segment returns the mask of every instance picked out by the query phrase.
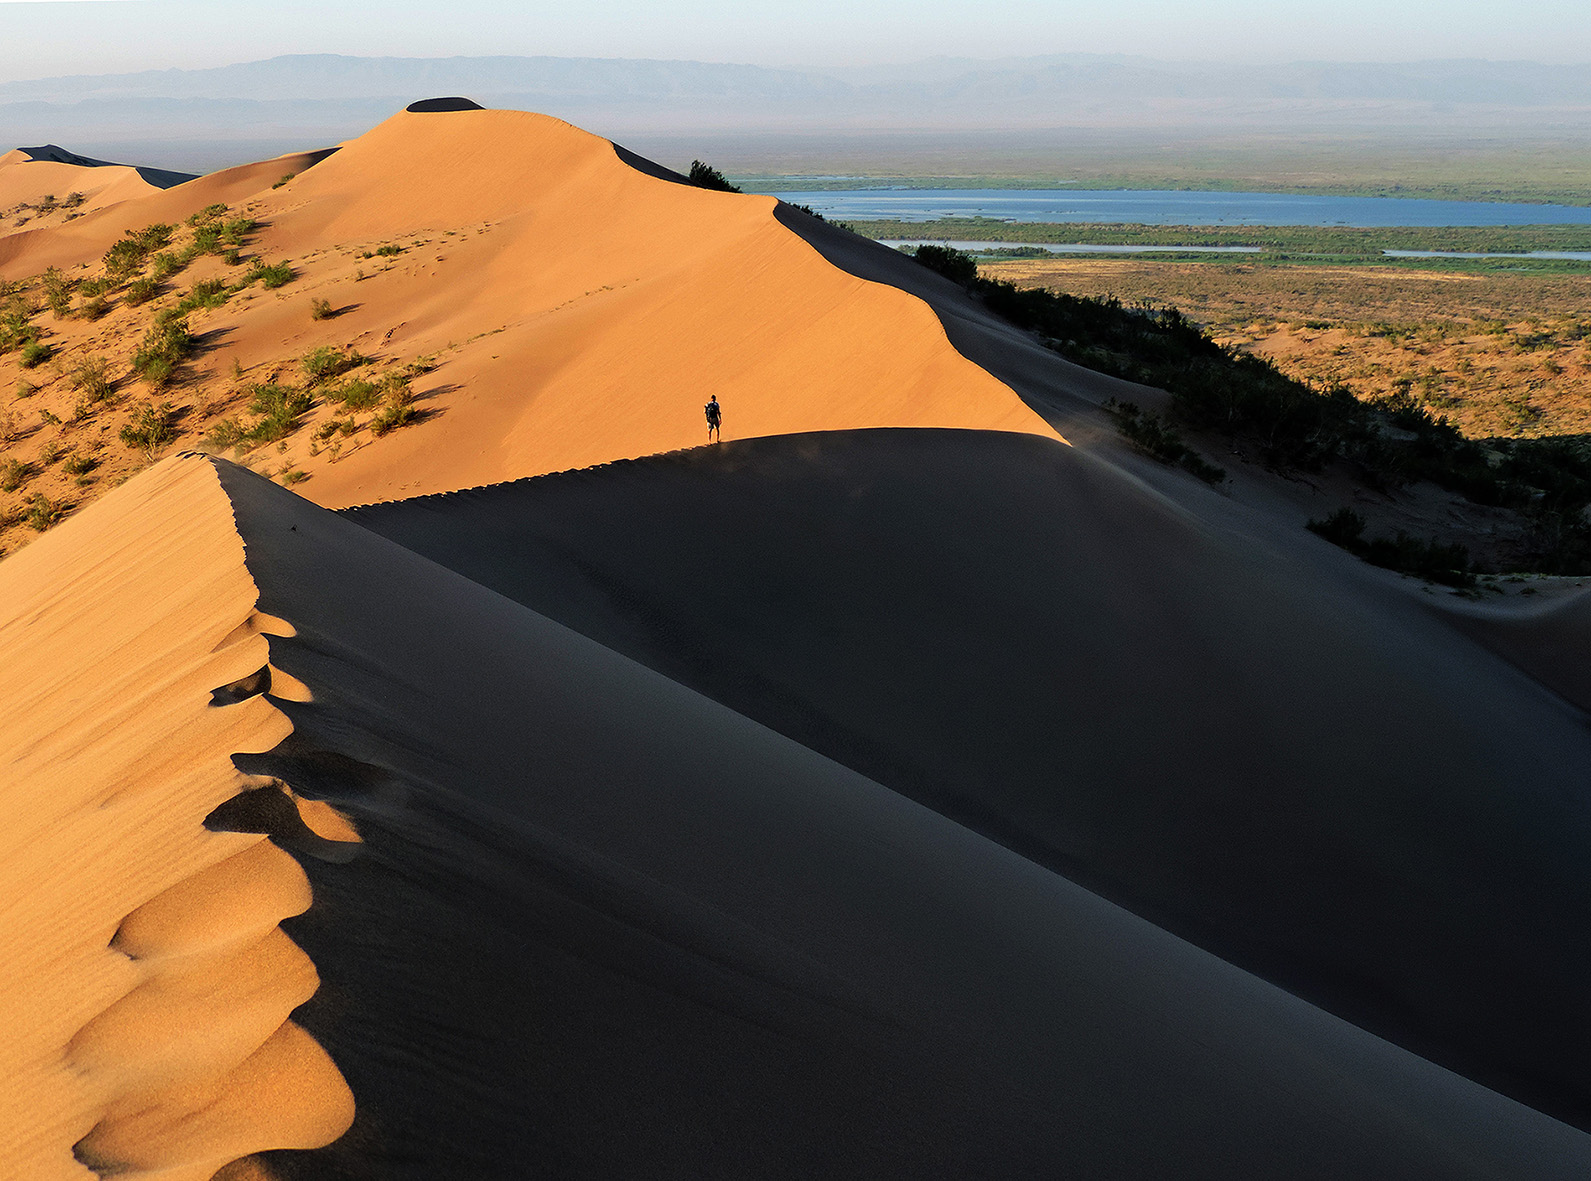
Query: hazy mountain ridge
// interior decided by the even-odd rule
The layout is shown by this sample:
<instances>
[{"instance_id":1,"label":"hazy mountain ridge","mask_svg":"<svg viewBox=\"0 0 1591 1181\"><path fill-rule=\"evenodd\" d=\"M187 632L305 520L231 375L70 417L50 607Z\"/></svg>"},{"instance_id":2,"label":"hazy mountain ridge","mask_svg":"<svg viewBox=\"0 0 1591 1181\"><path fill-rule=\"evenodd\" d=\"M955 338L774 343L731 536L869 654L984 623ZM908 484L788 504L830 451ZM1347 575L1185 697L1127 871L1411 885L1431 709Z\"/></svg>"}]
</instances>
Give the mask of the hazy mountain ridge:
<instances>
[{"instance_id":1,"label":"hazy mountain ridge","mask_svg":"<svg viewBox=\"0 0 1591 1181\"><path fill-rule=\"evenodd\" d=\"M1297 62L1258 67L1166 62L1136 57L1065 55L983 61L940 58L899 66L793 70L703 62L536 57L372 58L300 54L217 68L66 77L0 84L0 125L82 103L115 102L124 123L179 99L226 104L209 112L219 121L237 113L239 103L262 103L281 113L309 113L303 104L389 102L458 90L492 102L535 100L558 112L609 108L631 125L657 124L660 117L705 119L704 127L796 122L809 127L879 123L899 127L964 126L969 119L999 116L1005 126L1073 125L1082 111L1130 122L1136 113L1216 115L1242 123L1362 107L1366 116L1438 117L1443 107L1512 108L1565 113L1591 111L1591 73L1580 67L1511 62L1449 61L1373 64ZM744 104L726 112L724 100Z\"/></svg>"}]
</instances>

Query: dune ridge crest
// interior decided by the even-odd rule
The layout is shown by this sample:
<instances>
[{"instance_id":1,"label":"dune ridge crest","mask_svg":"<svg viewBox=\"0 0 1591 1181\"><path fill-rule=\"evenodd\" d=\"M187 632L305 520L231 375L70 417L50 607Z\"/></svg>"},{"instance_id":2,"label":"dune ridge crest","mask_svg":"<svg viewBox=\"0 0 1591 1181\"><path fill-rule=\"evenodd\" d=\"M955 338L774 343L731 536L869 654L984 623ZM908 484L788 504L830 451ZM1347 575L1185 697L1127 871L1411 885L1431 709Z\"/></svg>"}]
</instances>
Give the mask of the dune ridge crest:
<instances>
[{"instance_id":1,"label":"dune ridge crest","mask_svg":"<svg viewBox=\"0 0 1591 1181\"><path fill-rule=\"evenodd\" d=\"M279 925L313 903L309 879L287 848L333 859L346 858L358 835L324 805L304 805L279 780L242 771L233 759L277 748L293 730L276 701L308 699L303 683L271 669L268 637L293 629L261 613L230 507L208 458L187 455L166 461L0 568L0 648L6 652L5 708L0 714L0 792L11 818L0 841L0 896L13 901L0 915L0 953L11 967L0 986L6 1029L0 1036L0 1175L45 1179L96 1175L200 1181L261 1150L320 1147L338 1138L353 1121L354 1098L330 1056L290 1016L320 985L315 966Z\"/></svg>"}]
</instances>

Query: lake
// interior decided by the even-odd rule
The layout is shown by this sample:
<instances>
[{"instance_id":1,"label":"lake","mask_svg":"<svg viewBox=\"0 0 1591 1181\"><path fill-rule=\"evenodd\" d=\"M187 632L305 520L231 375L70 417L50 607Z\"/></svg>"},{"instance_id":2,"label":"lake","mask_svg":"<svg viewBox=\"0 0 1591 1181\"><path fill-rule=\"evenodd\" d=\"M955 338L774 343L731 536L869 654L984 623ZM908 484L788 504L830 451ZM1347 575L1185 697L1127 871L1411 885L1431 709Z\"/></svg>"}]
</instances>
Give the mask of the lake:
<instances>
[{"instance_id":1,"label":"lake","mask_svg":"<svg viewBox=\"0 0 1591 1181\"><path fill-rule=\"evenodd\" d=\"M1070 243L1064 244L987 240L877 239L881 244L896 248L925 245L948 246L974 255L996 250L1015 249L1062 254L1138 254L1157 253L1236 254L1260 254L1261 247L1248 246L1156 245L1109 245ZM1505 258L1591 261L1591 251L1479 252L1385 249L1380 252L1385 257L1451 259L1482 259Z\"/></svg>"},{"instance_id":2,"label":"lake","mask_svg":"<svg viewBox=\"0 0 1591 1181\"><path fill-rule=\"evenodd\" d=\"M1217 254L1259 254L1262 248L1249 246L1112 245L1036 243L996 241L954 241L922 239L877 239L882 244L896 248L926 245L947 246L974 254L1003 249L1039 250L1060 254L1202 253Z\"/></svg>"},{"instance_id":3,"label":"lake","mask_svg":"<svg viewBox=\"0 0 1591 1181\"><path fill-rule=\"evenodd\" d=\"M1591 225L1591 208L1543 204L1468 202L1394 198L1260 193L1127 190L952 190L862 189L852 190L782 192L774 194L787 202L809 206L833 221L891 219L922 222L945 217L985 217L1011 221L1123 223L1157 225L1340 226L1359 227L1446 226Z\"/></svg>"}]
</instances>

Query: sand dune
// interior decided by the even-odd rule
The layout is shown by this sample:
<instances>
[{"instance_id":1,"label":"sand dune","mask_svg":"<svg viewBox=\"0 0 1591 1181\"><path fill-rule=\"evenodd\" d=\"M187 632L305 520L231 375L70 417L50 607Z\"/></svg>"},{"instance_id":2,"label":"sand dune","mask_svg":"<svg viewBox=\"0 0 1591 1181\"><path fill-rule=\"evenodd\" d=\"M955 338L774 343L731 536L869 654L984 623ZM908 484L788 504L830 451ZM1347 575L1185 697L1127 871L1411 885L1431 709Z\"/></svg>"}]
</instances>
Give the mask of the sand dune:
<instances>
[{"instance_id":1,"label":"sand dune","mask_svg":"<svg viewBox=\"0 0 1591 1181\"><path fill-rule=\"evenodd\" d=\"M34 1179L84 1177L84 1165L105 1174L205 1181L222 1165L263 1149L318 1146L341 1135L352 1116L352 1100L334 1065L288 1015L316 990L316 969L277 925L310 905L309 882L293 858L254 830L212 832L205 820L230 799L261 784L232 766L234 752L270 750L292 731L289 721L261 695L230 699L225 688L269 669L265 632L285 626L260 614L229 507L207 463L167 463L0 566L0 649L4 649L5 707L0 713L0 794L9 815L0 844L0 1012L6 1014L0 1051L0 1176Z\"/></svg>"},{"instance_id":2,"label":"sand dune","mask_svg":"<svg viewBox=\"0 0 1591 1181\"><path fill-rule=\"evenodd\" d=\"M0 563L0 958L0 1176L245 1181L339 1178L977 1176L1580 1178L1591 1172L1590 1022L1582 1006L1591 908L1582 600L1516 618L1456 612L1325 545L1257 496L1227 496L1130 453L1101 430L1101 400L1158 395L1070 366L930 272L765 198L709 192L555 119L447 102L408 110L339 149L262 162L0 237L0 275L83 270L126 231L222 203L260 223L249 251L291 264L293 281L190 313L204 350L169 391L188 442L241 406L252 383L304 381L298 357L323 344L366 354L365 373L412 373L421 423L386 435L324 430L339 412L327 396L255 464L298 474L307 500L236 464L189 452L154 466ZM73 359L99 349L124 359L174 290L145 305L51 323L37 406L63 405ZM94 407L22 430L12 452L47 470L68 447L104 456L114 420ZM701 402L723 401L727 444L701 449ZM182 281L229 277L231 263L203 255ZM135 466L104 461L83 499Z\"/></svg>"},{"instance_id":3,"label":"sand dune","mask_svg":"<svg viewBox=\"0 0 1591 1181\"><path fill-rule=\"evenodd\" d=\"M251 1177L792 1176L1581 1177L1591 1165L1591 1138L1381 1041L1209 955L932 811L498 594L235 466L188 456L167 461L0 567L8 693L5 797L21 823L9 830L0 949L12 965L5 1011L27 1016L0 1050L13 1087L0 1114L0 1163L21 1177L104 1175L158 1177ZM825 447L887 443L921 465L936 442L989 440L1072 455L1053 441L931 432L823 436ZM733 493L736 451L788 476L774 440L704 454ZM581 476L600 484L654 466L634 463ZM798 500L821 505L826 482L802 478Z\"/></svg>"},{"instance_id":4,"label":"sand dune","mask_svg":"<svg viewBox=\"0 0 1591 1181\"><path fill-rule=\"evenodd\" d=\"M415 381L422 425L385 436L316 442L312 433L339 413L330 403L308 416L283 453L258 453L258 463L306 472L305 495L332 506L459 488L696 445L706 437L701 405L717 394L729 437L876 426L976 427L1054 435L1054 430L1006 385L956 351L932 307L892 285L860 279L835 267L780 221L773 198L704 191L675 181L604 140L549 118L516 111L402 112L276 189L285 161L233 170L54 229L0 239L0 274L11 277L93 263L125 229L176 221L217 200L262 222L251 251L294 267L296 280L275 292L252 291L191 319L210 344L191 370L186 397L201 410L182 419L190 443L241 397L236 368L250 380L302 381L298 358L329 344L378 359L377 373L422 361L435 369ZM99 325L52 324L68 356L74 348L133 351L157 304L142 310L117 308ZM309 317L314 299L325 299L336 314L319 322Z\"/></svg>"},{"instance_id":5,"label":"sand dune","mask_svg":"<svg viewBox=\"0 0 1591 1181\"><path fill-rule=\"evenodd\" d=\"M8 216L13 225L20 216L34 222L49 216L36 209L15 213L16 207L23 204L35 205L47 196L62 202L74 193L83 199L69 211L80 214L121 202L146 197L161 191L133 167L74 163L69 154L61 153L67 159L55 159L50 149L15 149L0 155L0 217ZM0 219L0 235L12 227ZM65 219L64 211L55 220Z\"/></svg>"},{"instance_id":6,"label":"sand dune","mask_svg":"<svg viewBox=\"0 0 1591 1181\"><path fill-rule=\"evenodd\" d=\"M356 511L353 519L695 688L1387 1036L1587 1124L1591 1105L1581 1066L1591 1046L1580 981L1591 975L1591 945L1563 935L1591 923L1591 894L1579 869L1591 854L1591 822L1582 806L1583 770L1591 751L1583 715L1516 674L1412 598L1298 529L1254 537L1200 507L1230 504L1186 479L1189 504L1174 503L1089 452L1017 435L885 431L755 441Z\"/></svg>"}]
</instances>

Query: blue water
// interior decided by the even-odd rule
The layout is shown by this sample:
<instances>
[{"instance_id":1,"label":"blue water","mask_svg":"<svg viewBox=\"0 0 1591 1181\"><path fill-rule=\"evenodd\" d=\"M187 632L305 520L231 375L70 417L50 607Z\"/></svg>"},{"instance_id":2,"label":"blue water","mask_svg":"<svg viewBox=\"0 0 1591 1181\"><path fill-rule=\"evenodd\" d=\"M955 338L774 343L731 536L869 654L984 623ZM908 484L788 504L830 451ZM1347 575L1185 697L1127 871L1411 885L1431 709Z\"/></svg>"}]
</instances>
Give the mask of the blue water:
<instances>
[{"instance_id":1,"label":"blue water","mask_svg":"<svg viewBox=\"0 0 1591 1181\"><path fill-rule=\"evenodd\" d=\"M1363 227L1440 226L1591 225L1591 208L1558 205L1262 193L1155 191L856 189L776 193L786 202L805 205L835 220L897 219L921 222L948 216L978 216L1023 222L1083 222L1164 225L1339 226Z\"/></svg>"},{"instance_id":2,"label":"blue water","mask_svg":"<svg viewBox=\"0 0 1591 1181\"><path fill-rule=\"evenodd\" d=\"M1059 254L1136 254L1161 253L1259 254L1262 248L1247 246L1064 244L982 240L899 239L878 239L881 244L897 248L925 245L947 246L973 254L1005 249L1039 250ZM1591 261L1590 251L1475 252L1392 249L1383 249L1380 254L1388 257L1409 258L1462 259L1515 258Z\"/></svg>"},{"instance_id":3,"label":"blue water","mask_svg":"<svg viewBox=\"0 0 1591 1181\"><path fill-rule=\"evenodd\" d=\"M1201 253L1224 254L1258 254L1262 248L1249 246L1113 245L1037 243L997 241L952 241L921 239L878 239L882 244L897 248L925 245L949 246L972 254L1001 249L1043 250L1051 253L1072 254Z\"/></svg>"}]
</instances>

